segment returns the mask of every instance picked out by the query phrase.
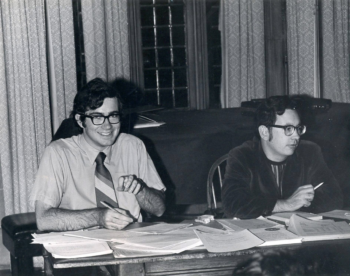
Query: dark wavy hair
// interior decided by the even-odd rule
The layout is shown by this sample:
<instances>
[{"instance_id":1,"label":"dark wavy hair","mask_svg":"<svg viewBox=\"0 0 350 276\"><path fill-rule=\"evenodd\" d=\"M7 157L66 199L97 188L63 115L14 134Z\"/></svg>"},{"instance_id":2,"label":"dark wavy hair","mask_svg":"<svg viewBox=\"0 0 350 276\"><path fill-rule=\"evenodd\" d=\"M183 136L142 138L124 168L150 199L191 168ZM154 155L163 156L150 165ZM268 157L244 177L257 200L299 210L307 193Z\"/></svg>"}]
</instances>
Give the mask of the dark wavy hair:
<instances>
[{"instance_id":1,"label":"dark wavy hair","mask_svg":"<svg viewBox=\"0 0 350 276\"><path fill-rule=\"evenodd\" d=\"M87 83L76 95L74 99L73 110L70 117L75 118L75 114L83 114L87 111L96 109L102 106L105 98L117 98L118 102L119 112L122 113L122 103L120 99L120 92L117 86L113 86L113 85L99 78L95 78ZM82 119L83 123L85 119L83 115Z\"/></svg>"},{"instance_id":2,"label":"dark wavy hair","mask_svg":"<svg viewBox=\"0 0 350 276\"><path fill-rule=\"evenodd\" d=\"M277 119L277 115L283 115L286 109L291 109L297 111L300 117L300 111L299 109L301 100L299 96L271 96L260 104L257 109L255 115L255 121L256 125L255 132L256 137L260 139L260 136L258 130L259 126L263 125L267 126L275 124Z\"/></svg>"}]
</instances>

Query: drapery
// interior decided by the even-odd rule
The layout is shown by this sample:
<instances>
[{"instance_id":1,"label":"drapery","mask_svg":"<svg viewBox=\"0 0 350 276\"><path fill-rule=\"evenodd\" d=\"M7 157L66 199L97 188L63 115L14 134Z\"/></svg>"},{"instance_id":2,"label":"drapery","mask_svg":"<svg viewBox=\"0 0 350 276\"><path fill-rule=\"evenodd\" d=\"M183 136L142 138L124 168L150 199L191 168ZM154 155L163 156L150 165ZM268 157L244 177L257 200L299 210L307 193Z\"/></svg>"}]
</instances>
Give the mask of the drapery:
<instances>
[{"instance_id":1,"label":"drapery","mask_svg":"<svg viewBox=\"0 0 350 276\"><path fill-rule=\"evenodd\" d=\"M52 139L52 121L55 130L60 122L69 115L76 92L76 76L72 0L1 0L0 5L0 52L0 159L1 164L0 179L0 196L3 196L5 212L0 213L2 215L32 211L34 207L28 205L30 192L41 157L45 148Z\"/></svg>"},{"instance_id":2,"label":"drapery","mask_svg":"<svg viewBox=\"0 0 350 276\"><path fill-rule=\"evenodd\" d=\"M47 10L46 18L47 20L47 35L48 41L47 45L48 51L48 66L50 89L50 95L52 114L53 132L55 132L63 120L68 117L73 107L73 101L77 91L76 61L75 56L75 43L74 38L73 15L72 0L46 0Z\"/></svg>"},{"instance_id":3,"label":"drapery","mask_svg":"<svg viewBox=\"0 0 350 276\"><path fill-rule=\"evenodd\" d=\"M331 99L336 102L350 102L350 49L349 45L350 41L350 5L348 0L320 0L321 22L321 30L320 30L322 39L321 48L321 65L322 87L323 97L326 98Z\"/></svg>"},{"instance_id":4,"label":"drapery","mask_svg":"<svg viewBox=\"0 0 350 276\"><path fill-rule=\"evenodd\" d=\"M288 60L288 72L289 94L306 94L311 96L315 96L315 49L316 51L315 42L315 0L287 0L287 38Z\"/></svg>"},{"instance_id":5,"label":"drapery","mask_svg":"<svg viewBox=\"0 0 350 276\"><path fill-rule=\"evenodd\" d=\"M264 98L266 95L265 81L264 24L263 0L221 0L220 5L220 24L222 48L222 70L221 93L221 104L223 108L235 107L239 107L242 101L258 98Z\"/></svg>"},{"instance_id":6,"label":"drapery","mask_svg":"<svg viewBox=\"0 0 350 276\"><path fill-rule=\"evenodd\" d=\"M51 122L48 86L46 56L45 19L44 0L1 0L0 5L0 58L0 150L1 174L0 178L2 185L5 211L5 215L30 211L28 204L29 193L35 177L40 157L51 138Z\"/></svg>"},{"instance_id":7,"label":"drapery","mask_svg":"<svg viewBox=\"0 0 350 276\"><path fill-rule=\"evenodd\" d=\"M118 77L123 77L127 79L130 77L129 62L127 7L127 0L81 0L82 11L83 29L87 81L97 77L110 81Z\"/></svg>"}]
</instances>

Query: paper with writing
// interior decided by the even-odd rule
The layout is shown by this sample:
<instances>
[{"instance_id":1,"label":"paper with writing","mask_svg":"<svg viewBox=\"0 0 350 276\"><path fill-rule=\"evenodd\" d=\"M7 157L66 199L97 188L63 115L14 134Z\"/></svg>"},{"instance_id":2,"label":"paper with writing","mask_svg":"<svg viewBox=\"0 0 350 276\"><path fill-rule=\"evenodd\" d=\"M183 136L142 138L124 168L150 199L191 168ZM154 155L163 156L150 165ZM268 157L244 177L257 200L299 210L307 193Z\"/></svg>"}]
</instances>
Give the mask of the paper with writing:
<instances>
[{"instance_id":1,"label":"paper with writing","mask_svg":"<svg viewBox=\"0 0 350 276\"><path fill-rule=\"evenodd\" d=\"M290 219L289 224L288 230L294 233L299 236L303 237L303 241L326 240L341 239L345 239L350 238L350 228L349 224L344 221L336 222L331 220L327 220L315 221L304 218L297 215L292 215Z\"/></svg>"},{"instance_id":2,"label":"paper with writing","mask_svg":"<svg viewBox=\"0 0 350 276\"><path fill-rule=\"evenodd\" d=\"M274 222L270 221L266 219L245 219L243 220L229 220L229 222L225 222L227 226L235 230L235 229L239 231L239 229L235 228L234 227L234 226L238 227L242 229L255 229L273 227L278 226L278 224ZM223 220L219 220L220 223L224 223Z\"/></svg>"},{"instance_id":3,"label":"paper with writing","mask_svg":"<svg viewBox=\"0 0 350 276\"><path fill-rule=\"evenodd\" d=\"M233 231L223 234L211 234L198 231L194 230L196 234L201 240L207 250L210 252L218 253L219 252L228 252L242 250L254 247L259 245L263 243L263 241L257 237L247 230L238 231L232 232Z\"/></svg>"},{"instance_id":4,"label":"paper with writing","mask_svg":"<svg viewBox=\"0 0 350 276\"><path fill-rule=\"evenodd\" d=\"M332 218L347 220L350 220L350 210L333 210L331 211L318 214L321 215L325 217Z\"/></svg>"},{"instance_id":5,"label":"paper with writing","mask_svg":"<svg viewBox=\"0 0 350 276\"><path fill-rule=\"evenodd\" d=\"M94 240L105 241L109 241L118 239L121 243L124 239L129 238L141 236L144 236L145 234L134 232L116 230L104 229L95 229L97 230L73 232L65 233L64 232L64 236L68 236L73 237L82 238Z\"/></svg>"},{"instance_id":6,"label":"paper with writing","mask_svg":"<svg viewBox=\"0 0 350 276\"><path fill-rule=\"evenodd\" d=\"M276 245L289 244L300 243L302 242L302 238L283 228L273 227L269 228L263 229L250 229L250 233L251 232L259 238L264 241L264 243L258 246L269 246Z\"/></svg>"},{"instance_id":7,"label":"paper with writing","mask_svg":"<svg viewBox=\"0 0 350 276\"><path fill-rule=\"evenodd\" d=\"M174 224L162 223L160 223L156 224L139 228L131 229L126 231L142 233L157 234L161 234L166 233L188 227L192 225L192 224L181 224L172 223Z\"/></svg>"},{"instance_id":8,"label":"paper with writing","mask_svg":"<svg viewBox=\"0 0 350 276\"><path fill-rule=\"evenodd\" d=\"M52 254L53 257L58 258L78 258L83 257L103 255L112 253L112 251L107 243L108 242L90 241L85 241L87 242L56 244L50 244L44 245L45 249Z\"/></svg>"}]
</instances>

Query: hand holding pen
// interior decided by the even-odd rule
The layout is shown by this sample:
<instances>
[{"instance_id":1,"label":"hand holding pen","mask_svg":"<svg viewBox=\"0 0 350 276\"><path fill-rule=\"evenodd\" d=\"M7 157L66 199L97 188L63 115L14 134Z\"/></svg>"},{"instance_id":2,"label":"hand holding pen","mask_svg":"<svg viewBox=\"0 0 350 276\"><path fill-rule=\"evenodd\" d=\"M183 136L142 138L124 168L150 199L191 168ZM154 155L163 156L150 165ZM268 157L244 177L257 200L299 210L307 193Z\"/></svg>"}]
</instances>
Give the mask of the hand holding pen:
<instances>
[{"instance_id":1,"label":"hand holding pen","mask_svg":"<svg viewBox=\"0 0 350 276\"><path fill-rule=\"evenodd\" d=\"M102 221L102 226L108 229L122 229L132 222L134 222L134 220L130 215L130 213L126 210L121 209L119 208L115 208L106 202L101 200L101 204L108 208L108 209L112 211L113 212L107 211L103 211L101 219Z\"/></svg>"}]
</instances>

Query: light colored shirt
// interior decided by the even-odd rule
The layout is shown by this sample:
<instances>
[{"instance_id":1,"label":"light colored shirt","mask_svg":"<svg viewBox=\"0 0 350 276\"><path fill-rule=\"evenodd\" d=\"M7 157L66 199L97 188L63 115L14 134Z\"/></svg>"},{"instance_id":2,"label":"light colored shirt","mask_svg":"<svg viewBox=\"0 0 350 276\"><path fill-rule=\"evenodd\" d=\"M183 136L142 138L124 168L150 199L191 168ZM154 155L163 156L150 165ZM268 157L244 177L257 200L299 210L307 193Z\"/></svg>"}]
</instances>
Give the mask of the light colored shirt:
<instances>
[{"instance_id":1,"label":"light colored shirt","mask_svg":"<svg viewBox=\"0 0 350 276\"><path fill-rule=\"evenodd\" d=\"M33 204L38 200L57 208L77 210L96 208L95 181L95 169L96 165L95 160L99 152L88 144L82 134L66 139L61 139L53 142L46 148L41 160L39 168L30 198L30 203ZM121 133L115 143L103 151L106 154L105 165L111 174L116 189L120 175L134 175L144 181L148 186L158 190L166 190L143 143L140 139L128 134ZM117 200L120 208L128 210L133 217L141 221L140 207L134 194L126 192L116 191Z\"/></svg>"}]
</instances>

